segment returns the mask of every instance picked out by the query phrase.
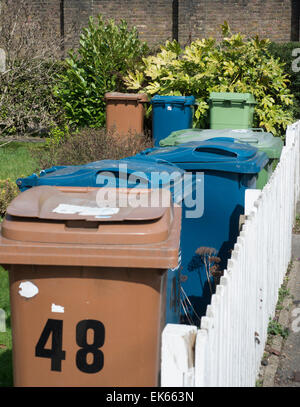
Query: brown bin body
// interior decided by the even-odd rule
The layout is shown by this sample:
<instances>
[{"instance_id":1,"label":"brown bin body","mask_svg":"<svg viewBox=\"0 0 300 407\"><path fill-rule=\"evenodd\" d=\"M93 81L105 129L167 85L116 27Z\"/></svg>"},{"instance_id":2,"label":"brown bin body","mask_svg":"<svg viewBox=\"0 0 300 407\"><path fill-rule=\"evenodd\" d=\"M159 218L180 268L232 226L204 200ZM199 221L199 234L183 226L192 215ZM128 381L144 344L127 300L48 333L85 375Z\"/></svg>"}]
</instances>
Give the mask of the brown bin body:
<instances>
[{"instance_id":1,"label":"brown bin body","mask_svg":"<svg viewBox=\"0 0 300 407\"><path fill-rule=\"evenodd\" d=\"M15 199L9 208L1 229L0 246L0 262L9 269L13 348L14 386L74 386L78 387L97 386L158 386L158 381L161 332L164 326L165 295L167 270L177 266L180 231L181 207L141 208L120 208L118 213L100 219L93 214L57 213L52 211L59 205L79 205L86 208L96 207L96 188L60 188L41 186L24 192ZM144 190L136 193L148 193Z\"/></svg>"},{"instance_id":2,"label":"brown bin body","mask_svg":"<svg viewBox=\"0 0 300 407\"><path fill-rule=\"evenodd\" d=\"M145 94L130 94L124 93L112 92L105 94L106 104L106 127L107 131L111 131L122 135L126 135L129 133L133 133L142 134L144 130L143 130L145 110L144 105L148 100L147 95Z\"/></svg>"}]
</instances>

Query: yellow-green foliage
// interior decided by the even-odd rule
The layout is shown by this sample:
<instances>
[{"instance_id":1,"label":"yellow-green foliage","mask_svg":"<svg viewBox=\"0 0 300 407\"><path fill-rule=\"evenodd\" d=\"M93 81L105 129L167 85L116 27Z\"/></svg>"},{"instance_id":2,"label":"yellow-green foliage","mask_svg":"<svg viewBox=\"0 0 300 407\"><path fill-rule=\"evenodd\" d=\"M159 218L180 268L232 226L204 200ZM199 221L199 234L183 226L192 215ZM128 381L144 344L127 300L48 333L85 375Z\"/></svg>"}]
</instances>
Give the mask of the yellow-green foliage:
<instances>
[{"instance_id":1,"label":"yellow-green foliage","mask_svg":"<svg viewBox=\"0 0 300 407\"><path fill-rule=\"evenodd\" d=\"M223 40L219 44L213 39L199 39L182 49L176 41L166 43L156 55L143 58L143 68L127 74L125 81L127 88L137 91L143 91L151 96L155 94L168 95L195 95L197 102L197 107L195 113L195 126L205 127L207 123L208 111L208 98L210 92L233 92L252 93L258 103L255 109L255 126L262 127L276 135L280 135L287 125L293 121L293 117L290 107L293 103L293 96L288 88L289 80L283 69L284 65L271 55L268 49L270 41L266 39L252 38L247 40L242 34L232 34L227 23L222 26Z\"/></svg>"},{"instance_id":2,"label":"yellow-green foliage","mask_svg":"<svg viewBox=\"0 0 300 407\"><path fill-rule=\"evenodd\" d=\"M9 179L5 179L7 180L0 180L0 216L4 215L9 204L18 194L18 190L17 186L14 182Z\"/></svg>"}]
</instances>

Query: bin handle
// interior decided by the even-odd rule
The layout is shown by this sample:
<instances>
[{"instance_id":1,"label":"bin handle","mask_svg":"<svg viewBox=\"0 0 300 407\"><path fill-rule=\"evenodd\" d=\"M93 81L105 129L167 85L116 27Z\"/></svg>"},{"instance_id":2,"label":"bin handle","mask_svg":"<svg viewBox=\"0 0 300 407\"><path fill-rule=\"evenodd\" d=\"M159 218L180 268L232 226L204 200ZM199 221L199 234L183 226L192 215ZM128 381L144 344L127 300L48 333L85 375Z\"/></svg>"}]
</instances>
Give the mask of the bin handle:
<instances>
[{"instance_id":1,"label":"bin handle","mask_svg":"<svg viewBox=\"0 0 300 407\"><path fill-rule=\"evenodd\" d=\"M238 138L235 140L238 140L238 142L245 143L252 143L250 144L258 143L258 139L250 138L246 139L248 138Z\"/></svg>"},{"instance_id":2,"label":"bin handle","mask_svg":"<svg viewBox=\"0 0 300 407\"><path fill-rule=\"evenodd\" d=\"M180 105L189 106L193 106L197 104L196 100L193 101L193 103L190 99L186 99L190 97L188 96L186 97L182 96L182 99L179 100L178 98L177 101L175 96L175 100L168 100L170 101L164 100L155 100L151 99L150 104L154 104L166 106L164 105Z\"/></svg>"},{"instance_id":3,"label":"bin handle","mask_svg":"<svg viewBox=\"0 0 300 407\"><path fill-rule=\"evenodd\" d=\"M228 102L229 104L236 103L247 103L252 105L256 105L258 103L255 101L249 101L245 96L244 98L242 97L238 99L227 99L223 97L214 97L213 99L209 99L213 102L215 101L220 102Z\"/></svg>"},{"instance_id":4,"label":"bin handle","mask_svg":"<svg viewBox=\"0 0 300 407\"><path fill-rule=\"evenodd\" d=\"M213 145L215 146L210 146L196 147L193 152L195 153L202 152L207 152L213 154L221 154L226 155L223 153L229 153L230 156L235 157L237 158L238 156L237 152L232 150L232 149L224 147L219 147L221 146Z\"/></svg>"},{"instance_id":5,"label":"bin handle","mask_svg":"<svg viewBox=\"0 0 300 407\"><path fill-rule=\"evenodd\" d=\"M201 152L208 152L213 154L213 153L217 154L228 153L233 157L238 157L239 155L237 151L235 150L233 146L232 147L224 145L220 145L219 143L223 141L228 142L229 142L235 143L235 139L234 138L216 137L217 138L210 139L206 144L202 146L200 145L195 147L193 151L194 153ZM216 141L216 143L215 143L211 141Z\"/></svg>"},{"instance_id":6,"label":"bin handle","mask_svg":"<svg viewBox=\"0 0 300 407\"><path fill-rule=\"evenodd\" d=\"M242 138L236 137L238 138L222 137L215 137L208 140L213 141L219 141L217 142L223 141L227 141L243 143L249 143L251 144L258 143L258 139L250 138L252 137L246 138Z\"/></svg>"},{"instance_id":7,"label":"bin handle","mask_svg":"<svg viewBox=\"0 0 300 407\"><path fill-rule=\"evenodd\" d=\"M53 167L46 169L41 170L40 172L40 176L54 172L58 170L66 168L66 166L53 166Z\"/></svg>"},{"instance_id":8,"label":"bin handle","mask_svg":"<svg viewBox=\"0 0 300 407\"><path fill-rule=\"evenodd\" d=\"M227 141L243 143L249 143L251 144L258 143L258 139L250 138L240 138L220 137L215 137L208 140L213 141L219 141L217 142L223 141Z\"/></svg>"},{"instance_id":9,"label":"bin handle","mask_svg":"<svg viewBox=\"0 0 300 407\"><path fill-rule=\"evenodd\" d=\"M37 174L32 174L32 175L25 178L18 178L16 181L16 185L20 188L18 189L24 188L28 188L32 187L37 186L37 182L38 178Z\"/></svg>"},{"instance_id":10,"label":"bin handle","mask_svg":"<svg viewBox=\"0 0 300 407\"><path fill-rule=\"evenodd\" d=\"M229 104L236 103L242 103L247 101L247 99L245 98L236 99L234 100L223 98L219 97L221 98L217 98L211 99L214 103L214 101L221 102L228 102Z\"/></svg>"},{"instance_id":11,"label":"bin handle","mask_svg":"<svg viewBox=\"0 0 300 407\"><path fill-rule=\"evenodd\" d=\"M261 128L248 128L246 129L231 129L232 133L248 133L249 131L258 132L263 132L265 131Z\"/></svg>"}]
</instances>

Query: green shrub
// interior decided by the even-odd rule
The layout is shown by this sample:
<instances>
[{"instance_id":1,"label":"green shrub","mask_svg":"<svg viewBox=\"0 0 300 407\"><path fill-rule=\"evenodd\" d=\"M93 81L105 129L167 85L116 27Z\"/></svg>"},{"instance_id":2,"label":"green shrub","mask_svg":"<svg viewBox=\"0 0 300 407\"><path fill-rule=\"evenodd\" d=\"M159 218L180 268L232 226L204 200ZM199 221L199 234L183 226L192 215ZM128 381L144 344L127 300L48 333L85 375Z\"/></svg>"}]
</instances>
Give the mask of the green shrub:
<instances>
[{"instance_id":1,"label":"green shrub","mask_svg":"<svg viewBox=\"0 0 300 407\"><path fill-rule=\"evenodd\" d=\"M111 91L121 91L125 89L121 76L129 69L139 66L142 56L146 55L148 51L147 45L139 40L136 28L128 29L127 23L123 20L117 25L113 20L104 21L100 14L95 22L91 16L88 27L84 29L80 37L80 45L77 51L70 51L67 61L67 71L59 77L59 82L55 89L55 94L61 101L65 109L70 125L77 127L102 127L105 123L105 106L104 93Z\"/></svg>"},{"instance_id":2,"label":"green shrub","mask_svg":"<svg viewBox=\"0 0 300 407\"><path fill-rule=\"evenodd\" d=\"M257 37L250 39L246 39L240 34L232 34L226 22L222 27L223 33L223 40L218 45L213 38L197 40L182 49L176 41L171 42L167 41L165 46L161 46L161 51L156 55L143 58L143 67L129 72L125 79L125 83L128 89L139 91L144 91L150 96L155 94L168 95L194 95L197 100L197 108L195 112L195 126L208 127L208 98L210 92L248 92L253 94L258 103L255 110L254 127L263 127L279 136L287 125L293 121L293 117L290 107L293 103L293 96L288 88L289 81L288 77L284 72L283 65L271 55L268 49L270 40L261 40Z\"/></svg>"},{"instance_id":3,"label":"green shrub","mask_svg":"<svg viewBox=\"0 0 300 407\"><path fill-rule=\"evenodd\" d=\"M18 194L18 189L15 183L9 179L5 180L0 180L0 217L2 217L5 213L7 208L10 203Z\"/></svg>"},{"instance_id":4,"label":"green shrub","mask_svg":"<svg viewBox=\"0 0 300 407\"><path fill-rule=\"evenodd\" d=\"M65 136L60 138L56 136L48 139L45 147L43 147L43 151L39 156L39 166L38 170L48 168L55 165L78 165L105 159L119 159L134 155L142 150L153 146L152 139L148 136L133 133L126 136L120 136L113 132L106 132L104 128L101 129L87 128L75 133L65 133Z\"/></svg>"},{"instance_id":5,"label":"green shrub","mask_svg":"<svg viewBox=\"0 0 300 407\"><path fill-rule=\"evenodd\" d=\"M298 119L300 118L300 72L294 72L292 68L292 64L296 57L292 55L293 49L300 49L300 42L278 43L270 43L268 48L270 53L276 58L279 58L282 63L284 63L284 72L290 76L289 88L294 95L296 100L293 107L293 113L295 118Z\"/></svg>"}]
</instances>

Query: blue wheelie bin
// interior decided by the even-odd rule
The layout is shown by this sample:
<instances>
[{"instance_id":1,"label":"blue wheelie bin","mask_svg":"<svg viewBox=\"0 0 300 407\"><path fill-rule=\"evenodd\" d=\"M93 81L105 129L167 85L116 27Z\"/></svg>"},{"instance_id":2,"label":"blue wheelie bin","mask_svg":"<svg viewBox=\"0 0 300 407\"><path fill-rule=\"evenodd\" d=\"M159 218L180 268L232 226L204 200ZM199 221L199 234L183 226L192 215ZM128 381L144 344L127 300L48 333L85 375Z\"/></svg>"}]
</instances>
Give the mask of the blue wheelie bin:
<instances>
[{"instance_id":1,"label":"blue wheelie bin","mask_svg":"<svg viewBox=\"0 0 300 407\"><path fill-rule=\"evenodd\" d=\"M195 101L194 96L166 96L156 95L151 99L152 109L152 129L154 144L155 146L159 146L159 141L165 138L174 131L192 127Z\"/></svg>"},{"instance_id":2,"label":"blue wheelie bin","mask_svg":"<svg viewBox=\"0 0 300 407\"><path fill-rule=\"evenodd\" d=\"M240 143L248 143L254 146L259 150L264 152L269 156L269 161L264 169L263 168L258 177L257 184L257 189L262 189L268 181L273 171L279 160L283 146L283 142L279 137L275 137L269 132L265 132L260 128L238 129L202 129L192 128L181 130L172 133L165 139L160 141L160 147L181 145L187 142L203 141L215 138L225 137L226 138L231 138Z\"/></svg>"},{"instance_id":3,"label":"blue wheelie bin","mask_svg":"<svg viewBox=\"0 0 300 407\"><path fill-rule=\"evenodd\" d=\"M90 163L85 165L73 166L64 166L54 167L41 171L40 175L33 174L26 178L21 178L17 180L17 184L20 190L24 191L30 188L43 185L75 187L123 188L165 188L169 189L172 195L174 203L181 205L181 188L184 171L173 164L158 160L149 162L142 159L124 159L122 160L104 160ZM180 323L180 276L181 268L180 261L181 255L179 250L179 255L178 266L173 269L169 269L167 274L166 293L166 323Z\"/></svg>"},{"instance_id":4,"label":"blue wheelie bin","mask_svg":"<svg viewBox=\"0 0 300 407\"><path fill-rule=\"evenodd\" d=\"M245 197L245 189L250 188L255 188L257 175L266 164L268 160L267 155L248 144L237 143L232 140L223 139L200 142L192 142L176 147L152 148L139 153L134 159L138 157L147 161L156 160L164 160L175 164L186 171L189 176L193 178L193 198L185 192L182 208L181 252L182 256L182 290L184 295L183 299L182 322L199 324L199 318L205 314L206 308L215 289L215 284L212 274L213 269L225 270L239 232L239 216L244 213ZM197 187L202 184L202 188Z\"/></svg>"}]
</instances>

